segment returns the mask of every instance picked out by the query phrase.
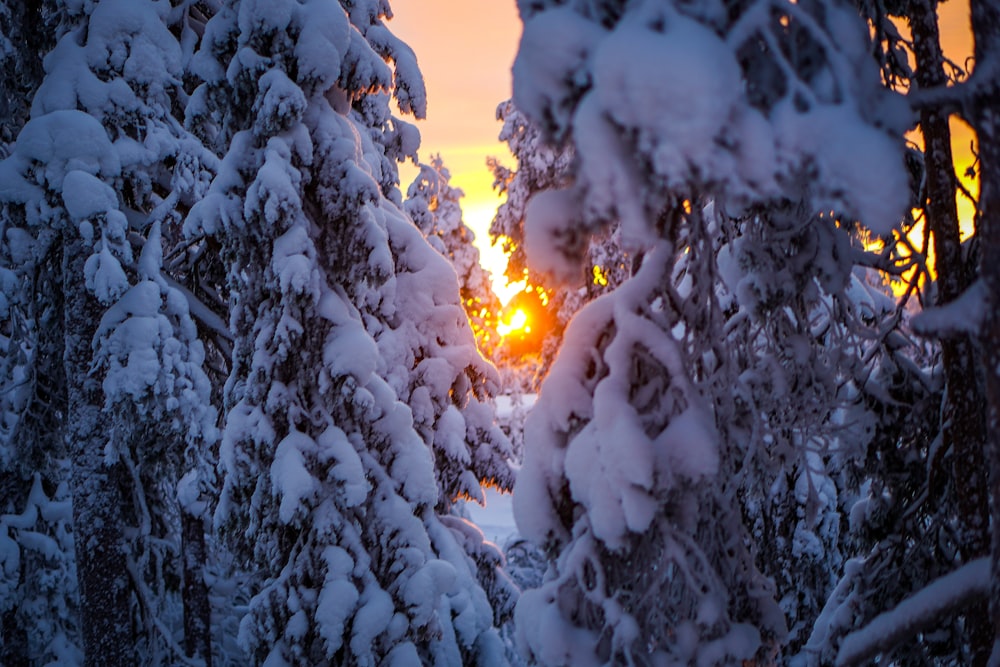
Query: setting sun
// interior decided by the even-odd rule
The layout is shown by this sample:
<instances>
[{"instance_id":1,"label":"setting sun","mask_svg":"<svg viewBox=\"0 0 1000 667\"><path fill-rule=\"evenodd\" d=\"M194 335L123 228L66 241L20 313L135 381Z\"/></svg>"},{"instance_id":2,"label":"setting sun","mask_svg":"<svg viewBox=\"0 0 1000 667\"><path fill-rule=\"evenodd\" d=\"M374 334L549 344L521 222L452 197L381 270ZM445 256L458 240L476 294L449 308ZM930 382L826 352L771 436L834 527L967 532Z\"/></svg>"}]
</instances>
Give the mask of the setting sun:
<instances>
[{"instance_id":1,"label":"setting sun","mask_svg":"<svg viewBox=\"0 0 1000 667\"><path fill-rule=\"evenodd\" d=\"M513 332L522 330L527 333L531 333L531 328L528 324L528 319L527 315L523 309L518 308L511 315L507 321L501 321L497 327L497 332L502 336L507 336Z\"/></svg>"}]
</instances>

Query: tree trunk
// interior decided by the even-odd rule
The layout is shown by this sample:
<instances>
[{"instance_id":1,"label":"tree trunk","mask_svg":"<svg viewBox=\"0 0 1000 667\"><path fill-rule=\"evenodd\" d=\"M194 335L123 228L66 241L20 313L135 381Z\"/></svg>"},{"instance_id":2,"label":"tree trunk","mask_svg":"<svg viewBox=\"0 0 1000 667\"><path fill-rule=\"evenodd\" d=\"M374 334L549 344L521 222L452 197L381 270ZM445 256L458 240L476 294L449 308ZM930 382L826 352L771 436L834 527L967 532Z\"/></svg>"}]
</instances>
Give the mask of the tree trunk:
<instances>
[{"instance_id":1,"label":"tree trunk","mask_svg":"<svg viewBox=\"0 0 1000 667\"><path fill-rule=\"evenodd\" d=\"M29 118L32 98L44 76L42 57L54 47L54 36L46 23L45 6L45 0L13 0L5 3L10 15L7 21L0 20L0 27L11 41L11 49L5 56L6 73L3 87L0 91L0 143L13 143L18 132Z\"/></svg>"},{"instance_id":2,"label":"tree trunk","mask_svg":"<svg viewBox=\"0 0 1000 667\"><path fill-rule=\"evenodd\" d=\"M971 0L971 14L975 45L975 70L970 82L974 87L974 98L968 108L969 120L977 135L980 171L979 226L977 234L980 241L980 274L987 288L986 320L982 334L982 345L986 355L987 451L991 478L989 483L992 520L992 578L991 615L994 646L991 664L1000 666L1000 77L997 72L1000 62L1000 7L995 0Z\"/></svg>"},{"instance_id":3,"label":"tree trunk","mask_svg":"<svg viewBox=\"0 0 1000 667\"><path fill-rule=\"evenodd\" d=\"M967 562L989 553L989 513L986 468L982 465L986 435L982 393L979 382L979 365L974 344L968 335L959 335L941 340L946 389L942 411L942 429L943 451L951 453L951 477L956 494L962 557ZM937 281L937 305L944 305L957 299L971 283L962 254L956 201L958 181L955 174L948 115L936 109L925 107L920 114L920 128L924 138L925 200L922 204L926 222L933 235ZM947 85L935 0L912 3L909 21L912 33L917 67L914 78L919 89L943 88ZM974 666L984 666L989 658L992 641L987 602L978 604L966 614ZM932 475L942 475L943 471L933 470Z\"/></svg>"},{"instance_id":4,"label":"tree trunk","mask_svg":"<svg viewBox=\"0 0 1000 667\"><path fill-rule=\"evenodd\" d=\"M0 615L0 636L3 640L0 644L0 663L6 667L30 667L30 662L28 658L28 645L26 629L18 617L18 608L14 607Z\"/></svg>"},{"instance_id":5,"label":"tree trunk","mask_svg":"<svg viewBox=\"0 0 1000 667\"><path fill-rule=\"evenodd\" d=\"M68 391L68 409L66 417L67 446L72 463L71 484L73 500L73 518L78 578L81 593L80 616L86 667L115 667L135 664L134 644L130 627L130 586L123 528L122 464L108 462L105 452L110 430L110 421L103 410L103 391L100 381L91 371L92 345L100 314L99 304L84 286L84 265L90 251L81 238L65 241L63 258L64 328L66 343L64 361Z\"/></svg>"},{"instance_id":6,"label":"tree trunk","mask_svg":"<svg viewBox=\"0 0 1000 667\"><path fill-rule=\"evenodd\" d=\"M183 588L182 593L184 610L185 650L187 656L202 661L205 667L211 667L212 658L210 629L211 625L208 589L205 580L204 569L207 558L203 517L190 514L183 508L181 512L182 530L183 577Z\"/></svg>"}]
</instances>

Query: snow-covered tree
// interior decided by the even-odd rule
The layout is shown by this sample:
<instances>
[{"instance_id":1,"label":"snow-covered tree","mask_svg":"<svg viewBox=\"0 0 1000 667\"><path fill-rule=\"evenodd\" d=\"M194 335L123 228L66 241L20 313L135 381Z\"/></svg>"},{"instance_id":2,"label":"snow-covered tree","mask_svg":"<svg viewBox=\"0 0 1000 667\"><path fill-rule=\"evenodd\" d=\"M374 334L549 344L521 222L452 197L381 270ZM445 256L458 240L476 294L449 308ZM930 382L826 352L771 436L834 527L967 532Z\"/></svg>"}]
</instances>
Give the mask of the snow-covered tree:
<instances>
[{"instance_id":1,"label":"snow-covered tree","mask_svg":"<svg viewBox=\"0 0 1000 667\"><path fill-rule=\"evenodd\" d=\"M31 102L31 119L19 133L10 158L3 163L6 187L3 194L12 266L29 281L17 304L29 313L45 313L47 327L20 344L22 350L62 359L62 368L50 377L62 378L63 406L44 426L41 457L67 456L81 603L82 648L87 664L122 664L135 659L136 648L152 665L183 656L168 616L180 617L179 580L200 577L204 563L182 555L178 484L182 477L204 478L206 453L215 429L207 379L202 371L202 347L183 292L170 287L161 273L161 225L178 234L180 212L201 196L216 158L185 132L176 114L186 53L170 28L191 36L185 13L164 3L106 1L96 4L54 7L57 42L45 60L45 76ZM208 659L208 606L193 603L185 622L204 631L201 643L187 652ZM25 385L36 395L17 417L27 423L45 398L37 395L48 379L29 366ZM63 604L71 603L76 582L70 578ZM197 535L203 544L205 510L201 507ZM60 552L72 558L71 544L63 542ZM26 652L40 660L46 653Z\"/></svg>"},{"instance_id":2,"label":"snow-covered tree","mask_svg":"<svg viewBox=\"0 0 1000 667\"><path fill-rule=\"evenodd\" d=\"M881 283L868 284L864 271L842 267L849 280L846 285L829 284L835 275L815 275L816 250L825 243L836 244L836 226L801 216L801 211L770 210L766 222L758 217L732 221L717 259L723 285L719 302L727 316L723 339L735 371L728 424L731 438L748 443L751 453L739 475L744 519L755 543L755 561L775 584L776 594L790 630L783 650L793 656L804 646L850 552L845 521L862 485L865 448L873 439L876 419L861 390L878 367L883 342L897 332L889 323L899 313ZM860 241L842 246L840 252L858 259L866 256Z\"/></svg>"},{"instance_id":3,"label":"snow-covered tree","mask_svg":"<svg viewBox=\"0 0 1000 667\"><path fill-rule=\"evenodd\" d=\"M988 488L991 525L990 543L991 581L989 600L993 646L990 660L994 663L1000 661L1000 344L1000 318L997 306L1000 302L1000 267L996 261L1000 254L1000 227L996 214L1000 207L1000 137L997 114L1000 101L1000 86L991 71L1000 56L1000 12L994 3L972 0L971 5L971 20L975 42L976 69L972 77L976 84L971 94L969 121L977 133L981 177L980 181L979 218L982 225L979 272L986 293L983 323L977 333L985 353L986 436L984 449L990 464Z\"/></svg>"},{"instance_id":4,"label":"snow-covered tree","mask_svg":"<svg viewBox=\"0 0 1000 667\"><path fill-rule=\"evenodd\" d=\"M107 220L107 206L99 212L86 201L86 190L70 190L64 199L64 181L120 177L121 166L103 127L93 117L79 111L58 111L38 116L21 130L12 155L4 163L5 201L15 233L8 232L7 238L19 238L23 261L19 268L41 284L49 284L61 294L59 300L46 293L27 293L27 299L40 301L48 309L55 300L62 309L51 322L55 327L54 344L62 354L65 398L64 411L44 426L49 438L64 439L70 463L74 537L91 548L77 550L83 610L90 613L83 627L83 644L87 654L100 655L98 646L112 641L131 642L128 626L128 572L125 561L123 507L118 485L124 480L121 466L105 460L104 451L110 426L108 416L102 411L103 399L99 378L90 373L91 347L101 314L100 306L88 287L106 291L124 274L112 251L126 248L122 213ZM68 209L91 210L78 216L79 228L71 221ZM43 456L58 455L60 449L39 453ZM96 203L108 204L101 190ZM96 257L88 272L84 268L91 256ZM104 655L113 655L123 649L111 648Z\"/></svg>"},{"instance_id":5,"label":"snow-covered tree","mask_svg":"<svg viewBox=\"0 0 1000 667\"><path fill-rule=\"evenodd\" d=\"M434 163L433 174L425 168L413 186L406 206L429 245L449 260L458 277L460 311L455 311L454 278L412 233L412 225L396 225L391 228L389 242L396 260L394 284L387 293L399 303L396 314L377 337L384 359L380 372L386 376L402 401L410 406L418 432L435 454L440 493L438 510L449 511L452 502L459 496L483 502L481 482L485 481L507 492L512 488L511 453L508 441L494 422L493 411L486 400L500 388L497 372L467 342L472 321L488 326L486 309L500 306L489 284L488 275L479 264L471 230L462 223L458 201L462 193L448 185L448 174L439 160ZM438 201L433 211L421 204L429 199Z\"/></svg>"},{"instance_id":6,"label":"snow-covered tree","mask_svg":"<svg viewBox=\"0 0 1000 667\"><path fill-rule=\"evenodd\" d=\"M622 247L618 229L615 225L586 239L586 257L581 263L579 284L572 289L545 289L547 281L543 272L533 269L526 260L524 219L527 203L534 194L569 182L573 157L572 147L546 145L540 124L532 123L510 99L498 105L496 117L504 123L498 139L506 142L517 163L516 169L507 168L494 158L487 160L494 174L494 187L505 198L492 221L490 232L494 243L501 243L508 256L507 276L510 281L526 281L528 291L545 297L541 307L550 315L539 353L525 358L509 344L499 350L498 362L507 367L507 372L520 378L516 383L526 391L537 392L540 382L548 372L561 344L563 331L571 318L585 303L617 287L631 274L632 261Z\"/></svg>"},{"instance_id":7,"label":"snow-covered tree","mask_svg":"<svg viewBox=\"0 0 1000 667\"><path fill-rule=\"evenodd\" d=\"M464 193L450 184L450 174L439 155L435 155L429 165L420 164L420 173L408 189L405 204L406 212L438 251L451 261L458 275L461 299L481 351L488 358L492 359L500 338L496 328L502 306L492 287L489 273L481 266L479 251L473 244L475 237L473 232L463 221L460 201Z\"/></svg>"},{"instance_id":8,"label":"snow-covered tree","mask_svg":"<svg viewBox=\"0 0 1000 667\"><path fill-rule=\"evenodd\" d=\"M72 27L79 13L79 8L71 8L59 0L41 0L30 2L14 0L3 0L0 4L0 64L4 69L4 84L0 90L0 145L13 143L19 130L28 120L33 96L44 75L43 58L66 31Z\"/></svg>"},{"instance_id":9,"label":"snow-covered tree","mask_svg":"<svg viewBox=\"0 0 1000 667\"><path fill-rule=\"evenodd\" d=\"M228 148L209 195L195 206L186 224L189 233L215 236L221 243L228 274L234 344L221 455L225 486L215 519L232 540L238 563L253 575L250 608L240 628L240 642L254 662L281 664L494 664L503 657L493 622L513 601L498 567L502 559L475 528L448 513L450 502L459 494L478 495L480 482L511 483L499 436L482 401L491 383L489 366L480 359L459 298L455 273L401 210L395 161L416 152L416 133L389 113L390 93L406 113L424 114L423 85L411 51L387 29L388 3L316 1L240 2L224 7L207 23L195 68L204 81L188 105L189 124L207 143Z\"/></svg>"},{"instance_id":10,"label":"snow-covered tree","mask_svg":"<svg viewBox=\"0 0 1000 667\"><path fill-rule=\"evenodd\" d=\"M979 313L991 313L985 281L976 282L977 262L988 268L995 261L981 241L987 204L980 202L977 235L961 245L955 201L957 185L946 114L959 109L984 137L992 136L983 111L994 90L980 65L966 83L960 68L942 59L935 3L862 3L862 11L875 32L872 46L847 31L854 11L834 4L807 9L753 2L726 15L690 2L681 11L709 26L735 48L747 101L773 128L777 151L759 142L768 132L742 132L738 119L723 133L721 157L737 157L737 174L748 182L704 183L705 175L724 179L733 165L708 150L692 161L691 122L708 118L695 109L684 123L666 114L673 88L660 79L662 105L635 103L642 80L656 78L641 68L613 70L612 50L623 58L628 46L590 48L565 16L523 40L551 56L521 68L537 96L531 122L548 132L549 145L578 152L564 180L572 200L584 201L588 187L600 192L633 184L647 215L663 210L649 203L651 193L681 194L674 213L682 222L671 284L689 299L693 285L710 285L726 323L709 360L720 363L723 394L702 379L727 442L746 443L737 479L742 515L755 545L754 561L772 579L790 630L782 651L797 664L862 663L883 652L902 665L934 661L985 664L993 642L984 584L966 585L979 568L989 540L984 459L989 458L988 393L980 369L987 368L976 341L991 335ZM898 161L883 191L891 194L902 229L879 241L853 225L856 219L885 234L894 216L878 214L871 177L854 182L846 155L853 152L858 173L874 158L862 142L821 140L839 148L814 157L795 118L851 110L894 137L911 122L918 122L924 143L908 154L910 188ZM612 212L588 230L593 210L539 203L537 264L574 274L581 263L550 262L554 244L579 259L588 233L625 221L630 212L613 209L637 198L606 196ZM608 170L596 156L617 155L614 150L595 151L591 168L581 147L604 138L587 122L584 106L618 75L620 111L603 97L602 115L637 157L625 171ZM629 16L609 3L571 4L579 13L618 33ZM988 57L996 17L979 4L973 15L979 62ZM890 95L879 94L863 51L876 53L885 85L909 91L910 112ZM690 240L691 218L709 221L718 245L700 254ZM651 2L645 9L652 32L669 32ZM631 110L656 108L664 125L655 128ZM699 321L706 339L705 313L685 306L681 320ZM762 188L774 157L779 165L775 191ZM693 363L695 377L712 377L711 364ZM894 281L901 298L887 296L882 278ZM702 254L715 255L717 267L705 273ZM902 39L897 22L908 22L913 39ZM971 168L989 179L988 159ZM917 222L926 223L923 243L912 231ZM656 234L679 227L661 218ZM543 7L537 3L521 7L528 17ZM902 214L908 195L917 217ZM517 103L530 110L533 100L514 95Z\"/></svg>"},{"instance_id":11,"label":"snow-covered tree","mask_svg":"<svg viewBox=\"0 0 1000 667\"><path fill-rule=\"evenodd\" d=\"M956 203L961 194L952 153L948 103L939 97L946 89L958 96L968 95L967 74L943 57L936 2L915 2L884 7L864 6L874 28L885 82L908 91L922 140L909 157L914 185L914 212L904 229L919 221L924 227L923 239L912 233L887 246L882 258L893 256L894 264L875 263L884 273L908 276L900 303L923 312L908 322L902 310L882 326L880 352L862 395L875 420L865 462L864 491L850 511L851 545L856 557L848 562L804 652L812 660L862 664L880 653L898 664L986 664L995 643L985 592L955 587L958 605L939 595L944 604L929 602L925 591L972 566L990 551L987 472L983 462L988 453L984 347L976 339L984 290L976 278L982 221L971 241L962 244ZM912 599L920 602L917 615L885 616L895 609L913 611ZM903 40L897 26L905 21L913 36ZM906 335L913 331L926 339L916 344ZM984 162L979 173L990 174Z\"/></svg>"},{"instance_id":12,"label":"snow-covered tree","mask_svg":"<svg viewBox=\"0 0 1000 667\"><path fill-rule=\"evenodd\" d=\"M888 234L902 216L908 194L900 137L909 115L881 92L862 21L841 3L752 2L726 9L712 3L570 3L521 3L525 29L514 71L514 103L542 130L549 144L570 146L575 157L563 183L530 199L526 208L525 247L529 264L562 280L578 280L590 236L617 224L623 249L635 258L636 273L618 289L586 306L575 317L526 430L526 462L515 491L515 514L525 535L547 548L553 569L540 588L523 595L517 613L519 632L532 655L543 664L609 663L661 659L723 663L775 660L786 638L784 620L758 567L775 567L753 557L741 492L764 481L759 474L786 479L782 495L803 509L786 515L788 545L799 562L809 562L824 539L836 541L836 491L828 476L838 451L828 429L817 441L804 426L812 419L834 419L839 378L837 368L822 372L823 356L795 353L821 334L817 308L838 306L851 282L851 235L859 219L877 234ZM743 318L757 317L762 338L775 326L784 326L778 346L739 347L726 337ZM795 398L791 425L773 421L781 407L754 399L767 385ZM806 595L804 627L834 582L823 576ZM793 385L773 383L802 378L812 388L798 396ZM769 374L747 374L763 364L773 366ZM829 563L821 556L812 566L820 574ZM761 323L774 310L785 322ZM771 445L782 434L784 453Z\"/></svg>"},{"instance_id":13,"label":"snow-covered tree","mask_svg":"<svg viewBox=\"0 0 1000 667\"><path fill-rule=\"evenodd\" d=\"M75 608L78 600L73 557L71 518L67 516L67 463L59 415L66 410L62 356L61 321L62 303L58 284L59 253L35 253L32 235L18 224L20 206L3 201L0 222L0 424L0 586L0 662L13 663L29 655L36 659L59 657L71 665L79 662L79 638ZM5 72L0 129L0 156L8 156L12 149L11 143L27 118L31 94L39 85L42 75L40 45L34 43L45 33L40 20L33 31L22 21L25 8L16 3L0 4L0 43ZM35 299L32 292L44 293L47 298Z\"/></svg>"},{"instance_id":14,"label":"snow-covered tree","mask_svg":"<svg viewBox=\"0 0 1000 667\"><path fill-rule=\"evenodd\" d=\"M504 198L491 224L490 233L493 241L501 243L508 258L507 277L512 281L519 281L532 274L526 258L524 243L524 214L528 199L537 192L563 185L569 177L573 153L569 148L549 146L545 143L542 130L521 113L511 99L498 104L497 117L503 124L499 139L507 144L517 163L517 169L507 168L494 158L490 158L488 163L494 175L494 187Z\"/></svg>"},{"instance_id":15,"label":"snow-covered tree","mask_svg":"<svg viewBox=\"0 0 1000 667\"><path fill-rule=\"evenodd\" d=\"M423 115L424 89L413 52L391 33L386 0L0 0L0 663L5 664L554 664L867 664L988 664L1000 655L1000 458L998 142L1000 14L988 0L971 2L976 52L968 75L941 53L936 2L522 0L524 34L515 68L514 98L498 111L518 169L493 164L498 188L508 196L491 230L511 252L512 277L543 291L558 321L541 363L548 379L528 422L514 509L527 542L512 546L512 578L525 588L513 623L497 633L518 597L496 548L460 515L459 498L481 499L484 483L510 489L514 449L495 424L489 400L500 379L476 350L477 317L496 313L441 161L424 166L404 205L396 164L417 154L418 133L390 110ZM950 150L949 114L960 114L976 131L976 190L961 193ZM955 203L963 195L978 205L972 231L960 230ZM913 125L921 134L904 152L902 133ZM213 517L225 541L205 533ZM509 654L514 634L525 654Z\"/></svg>"}]
</instances>

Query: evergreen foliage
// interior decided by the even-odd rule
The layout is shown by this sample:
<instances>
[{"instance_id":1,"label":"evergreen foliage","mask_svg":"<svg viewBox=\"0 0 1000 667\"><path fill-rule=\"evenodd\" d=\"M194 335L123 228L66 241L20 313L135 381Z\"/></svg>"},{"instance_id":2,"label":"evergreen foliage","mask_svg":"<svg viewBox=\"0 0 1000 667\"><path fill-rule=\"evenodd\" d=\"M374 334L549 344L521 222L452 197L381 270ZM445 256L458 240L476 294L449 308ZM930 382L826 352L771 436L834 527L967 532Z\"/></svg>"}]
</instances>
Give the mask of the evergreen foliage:
<instances>
[{"instance_id":1,"label":"evergreen foliage","mask_svg":"<svg viewBox=\"0 0 1000 667\"><path fill-rule=\"evenodd\" d=\"M541 664L610 664L661 659L739 662L747 645L718 633L738 620L750 621L758 663L824 664L887 651L902 664L986 664L992 640L985 603L970 588L963 604L904 613L937 630L909 643L917 628L896 627L868 652L857 650L878 633L863 631L866 622L911 598L926 601L935 580L986 554L985 407L975 341L980 311L991 312L974 280L976 259L958 246L957 195L944 111L959 98L972 105L975 86L945 96L946 78L932 2L889 8L912 28L915 41L905 44L879 4L863 4L863 17L877 27L874 51L852 8L840 3L707 3L520 2L525 29L514 71L514 97L517 141L534 136L543 146L517 156L525 178L567 155L555 178L511 194L494 232L515 234L518 254L535 270L573 284L589 266L595 237L606 234L641 267L616 290L584 307L571 323L525 434L526 461L514 495L520 529L548 552L550 570L537 590L524 593L517 611L518 630L529 654ZM681 627L698 617L693 563L734 579L720 586L729 617L659 637L660 627ZM713 427L686 428L685 455L666 466L675 476L621 463L670 456L673 427L699 400ZM676 478L707 451L720 458L705 480L725 502L682 501ZM667 562L684 575L664 575L655 603L635 595L629 573L659 570ZM911 201L927 224L936 252L936 274L927 270L928 247L913 246ZM903 161L901 134L916 118L927 147ZM636 315L658 323L665 341L628 345L640 328ZM675 389L674 408L643 397L662 396L679 375L697 389ZM676 531L695 541L686 553L673 547ZM709 534L697 518L710 516L725 528ZM631 405L614 410L611 395L625 392ZM516 184L517 175L497 170L502 188ZM776 601L788 626L777 622L766 598ZM739 554L739 544L750 544L753 568ZM751 591L759 612L741 602L742 591ZM904 55L912 46L917 69L909 70ZM889 291L889 280L904 287L898 300ZM923 90L901 99L906 82ZM633 434L621 435L622 421L634 421ZM644 373L652 358L664 369Z\"/></svg>"},{"instance_id":2,"label":"evergreen foliage","mask_svg":"<svg viewBox=\"0 0 1000 667\"><path fill-rule=\"evenodd\" d=\"M230 146L209 195L195 207L187 223L189 231L218 237L228 264L234 340L233 365L226 389L226 425L221 452L224 483L215 522L231 538L238 562L254 574L250 610L240 627L240 642L255 661L310 665L325 661L352 664L493 664L501 658L493 611L501 619L515 594L499 570L501 558L472 527L448 512L457 495L481 497L480 483L491 480L510 488L504 439L484 402L492 371L479 356L459 299L455 274L399 209L394 159L413 154L404 126L389 115L389 91L404 109L423 114L422 84L406 50L383 26L384 7L360 2L345 9L333 2L255 4L248 1L212 18L196 62L206 79L188 110L195 125L217 118ZM239 99L255 112L241 118L217 101ZM203 124L198 131L208 137L214 128Z\"/></svg>"},{"instance_id":3,"label":"evergreen foliage","mask_svg":"<svg viewBox=\"0 0 1000 667\"><path fill-rule=\"evenodd\" d=\"M479 250L473 245L475 235L463 221L460 201L464 193L450 184L450 174L439 155L435 155L429 165L421 164L419 175L408 188L405 209L407 213L428 239L434 248L452 262L459 279L461 299L481 351L486 358L493 359L500 341L496 326L502 306L492 288L489 273L481 266Z\"/></svg>"},{"instance_id":4,"label":"evergreen foliage","mask_svg":"<svg viewBox=\"0 0 1000 667\"><path fill-rule=\"evenodd\" d=\"M494 422L488 400L497 374L479 355L461 305L455 274L402 211L395 161L416 155L416 130L389 114L390 93L407 113L424 114L423 84L411 50L385 28L385 3L203 3L105 1L2 8L6 57L27 65L46 56L33 98L20 78L5 89L9 128L17 137L3 163L3 362L2 631L5 663L113 664L240 663L230 639L218 634L237 610L209 608L225 592L250 599L239 639L252 661L497 664L503 653L494 625L508 615L517 591L501 571L502 555L451 508L457 496L482 498L481 482L511 487L510 445ZM210 520L213 513L225 539L217 543ZM40 39L13 45L23 30Z\"/></svg>"}]
</instances>

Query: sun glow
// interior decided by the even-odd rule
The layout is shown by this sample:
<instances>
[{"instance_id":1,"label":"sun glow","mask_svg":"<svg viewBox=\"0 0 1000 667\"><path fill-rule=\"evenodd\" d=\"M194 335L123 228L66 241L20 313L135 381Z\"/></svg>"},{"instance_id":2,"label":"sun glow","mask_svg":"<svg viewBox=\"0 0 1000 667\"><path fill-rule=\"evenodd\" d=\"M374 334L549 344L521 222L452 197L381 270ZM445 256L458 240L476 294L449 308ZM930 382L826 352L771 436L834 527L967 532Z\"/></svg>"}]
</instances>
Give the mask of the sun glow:
<instances>
[{"instance_id":1,"label":"sun glow","mask_svg":"<svg viewBox=\"0 0 1000 667\"><path fill-rule=\"evenodd\" d=\"M497 331L499 335L505 337L514 332L521 331L528 333L532 332L529 324L527 315L523 309L517 308L510 316L508 320L500 322L497 326Z\"/></svg>"}]
</instances>

